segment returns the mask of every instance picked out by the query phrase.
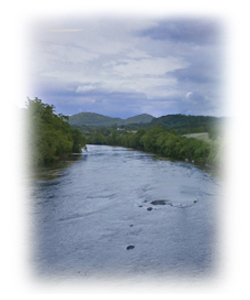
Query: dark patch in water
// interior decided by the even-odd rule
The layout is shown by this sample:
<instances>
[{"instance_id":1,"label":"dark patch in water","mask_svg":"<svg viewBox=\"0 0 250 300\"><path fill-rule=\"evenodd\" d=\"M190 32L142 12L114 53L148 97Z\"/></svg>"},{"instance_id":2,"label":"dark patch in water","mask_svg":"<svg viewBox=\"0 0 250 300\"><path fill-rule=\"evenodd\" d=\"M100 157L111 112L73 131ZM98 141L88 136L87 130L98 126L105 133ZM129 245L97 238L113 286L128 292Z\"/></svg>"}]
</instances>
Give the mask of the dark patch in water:
<instances>
[{"instance_id":1,"label":"dark patch in water","mask_svg":"<svg viewBox=\"0 0 250 300\"><path fill-rule=\"evenodd\" d=\"M128 245L126 249L129 250L134 249L136 247L133 245L129 245L129 247Z\"/></svg>"},{"instance_id":2,"label":"dark patch in water","mask_svg":"<svg viewBox=\"0 0 250 300\"><path fill-rule=\"evenodd\" d=\"M198 199L195 200L187 204L179 204L175 203L175 204L171 202L168 200L155 200L150 203L150 204L155 205L167 205L172 206L178 208L185 208L193 206L194 204L198 202ZM148 208L148 210L152 210L152 208Z\"/></svg>"},{"instance_id":3,"label":"dark patch in water","mask_svg":"<svg viewBox=\"0 0 250 300\"><path fill-rule=\"evenodd\" d=\"M169 205L169 200L155 200L150 203L150 204L155 205L166 205L167 202Z\"/></svg>"}]
</instances>

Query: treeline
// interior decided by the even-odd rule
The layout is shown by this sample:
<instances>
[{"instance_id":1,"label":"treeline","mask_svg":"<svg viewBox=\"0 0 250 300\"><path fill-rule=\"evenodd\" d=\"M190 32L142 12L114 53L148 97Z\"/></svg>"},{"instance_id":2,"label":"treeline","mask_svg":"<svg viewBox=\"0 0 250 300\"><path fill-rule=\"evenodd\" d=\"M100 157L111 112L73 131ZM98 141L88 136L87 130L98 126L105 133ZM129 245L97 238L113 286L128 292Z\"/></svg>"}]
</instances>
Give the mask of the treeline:
<instances>
[{"instance_id":1,"label":"treeline","mask_svg":"<svg viewBox=\"0 0 250 300\"><path fill-rule=\"evenodd\" d=\"M221 162L220 150L222 146L222 140L217 139L209 143L198 139L185 137L173 130L169 130L163 126L153 126L151 129L147 130L143 128L139 129L137 132L119 131L112 129L103 129L97 130L87 138L87 143L92 144L100 144L107 145L122 146L156 154L162 157L179 160L187 160L191 162L206 164L213 166L219 165Z\"/></svg>"},{"instance_id":2,"label":"treeline","mask_svg":"<svg viewBox=\"0 0 250 300\"><path fill-rule=\"evenodd\" d=\"M56 115L54 112L55 107L53 105L45 104L40 99L36 98L33 100L28 99L26 112L28 117L30 130L28 144L30 151L30 160L33 165L41 165L46 163L55 161L68 156L72 153L80 153L82 148L86 145L86 140L78 129L74 129L67 121L68 117L61 114Z\"/></svg>"},{"instance_id":3,"label":"treeline","mask_svg":"<svg viewBox=\"0 0 250 300\"><path fill-rule=\"evenodd\" d=\"M197 133L208 132L210 139L215 139L219 137L223 137L224 133L223 128L226 121L226 117L197 116L176 114L174 115L170 115L164 116L157 118L152 118L151 122L145 123L133 123L122 125L113 124L112 126L107 126L99 127L99 129L104 128L111 128L116 130L120 130L131 131L138 130L142 128L148 130L154 126L163 126L169 130L175 130L176 133L184 134L191 133ZM74 127L79 129L85 136L92 135L98 128L85 125L78 126L72 125Z\"/></svg>"},{"instance_id":4,"label":"treeline","mask_svg":"<svg viewBox=\"0 0 250 300\"><path fill-rule=\"evenodd\" d=\"M162 117L157 119L162 121L160 125L153 125L149 123L143 124L131 124L117 128L117 126L98 128L84 127L80 130L72 127L68 122L68 117L61 114L54 114L54 105L44 104L41 99L36 98L33 100L28 99L26 111L28 115L30 127L29 141L30 155L30 160L33 165L41 165L46 163L55 161L68 156L72 153L80 153L82 148L87 144L97 144L121 146L156 154L162 157L179 160L187 160L191 162L206 164L213 166L220 165L222 160L221 151L223 144L223 139L217 138L220 134L219 125L214 123L214 119L207 117L202 117L198 119L191 116L185 116L179 115ZM184 123L189 120L189 128L184 131L189 133L191 128L197 128L200 120L201 127L201 131L207 131L209 128L213 134L213 141L207 142L193 138L184 137L182 134ZM209 127L205 128L204 121ZM131 129L136 125L136 130ZM172 126L177 129L171 129ZM179 126L177 120L179 120Z\"/></svg>"}]
</instances>

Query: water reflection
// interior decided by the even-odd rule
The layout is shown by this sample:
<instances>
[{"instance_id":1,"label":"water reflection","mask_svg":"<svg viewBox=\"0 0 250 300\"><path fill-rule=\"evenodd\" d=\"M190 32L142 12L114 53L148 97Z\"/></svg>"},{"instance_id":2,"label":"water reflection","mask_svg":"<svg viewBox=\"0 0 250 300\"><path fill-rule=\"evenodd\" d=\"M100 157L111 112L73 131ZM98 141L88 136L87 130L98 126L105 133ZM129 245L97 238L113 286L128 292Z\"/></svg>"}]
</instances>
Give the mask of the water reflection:
<instances>
[{"instance_id":1,"label":"water reflection","mask_svg":"<svg viewBox=\"0 0 250 300\"><path fill-rule=\"evenodd\" d=\"M58 161L58 162L49 163L44 166L41 166L33 168L29 173L29 179L32 181L50 181L60 177L63 176L67 169L71 167L77 162L81 160L87 160L87 156L85 152L84 153L76 154L71 154L67 159Z\"/></svg>"}]
</instances>

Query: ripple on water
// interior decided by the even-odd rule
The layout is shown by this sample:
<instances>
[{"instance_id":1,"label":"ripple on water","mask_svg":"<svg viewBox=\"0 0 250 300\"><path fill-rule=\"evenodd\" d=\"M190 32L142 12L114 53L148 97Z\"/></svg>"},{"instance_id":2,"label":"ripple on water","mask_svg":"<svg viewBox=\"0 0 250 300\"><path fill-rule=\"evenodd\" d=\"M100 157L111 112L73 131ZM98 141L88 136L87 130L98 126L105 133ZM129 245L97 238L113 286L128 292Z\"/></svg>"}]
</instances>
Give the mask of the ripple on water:
<instances>
[{"instance_id":1,"label":"ripple on water","mask_svg":"<svg viewBox=\"0 0 250 300\"><path fill-rule=\"evenodd\" d=\"M89 146L85 161L81 160L71 168L64 171L64 176L53 180L37 181L33 190L36 201L31 202L35 205L34 218L38 224L34 242L37 246L37 254L34 263L39 272L47 274L61 274L65 270L65 277L74 272L84 274L95 274L99 271L122 274L128 272L131 276L136 273L151 274L155 271L164 274L175 272L179 275L186 271L189 277L206 273L212 266L212 257L216 249L215 223L216 219L214 212L216 191L216 182L192 165L165 161L154 161L150 155L122 148L102 146Z\"/></svg>"}]
</instances>

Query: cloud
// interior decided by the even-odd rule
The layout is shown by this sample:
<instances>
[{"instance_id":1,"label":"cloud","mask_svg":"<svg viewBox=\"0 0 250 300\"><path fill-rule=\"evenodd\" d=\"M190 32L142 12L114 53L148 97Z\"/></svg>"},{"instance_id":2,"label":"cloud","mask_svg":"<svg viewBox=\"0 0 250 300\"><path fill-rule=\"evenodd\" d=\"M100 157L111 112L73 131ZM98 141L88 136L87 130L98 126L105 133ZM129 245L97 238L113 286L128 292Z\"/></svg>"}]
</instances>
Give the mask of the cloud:
<instances>
[{"instance_id":1,"label":"cloud","mask_svg":"<svg viewBox=\"0 0 250 300\"><path fill-rule=\"evenodd\" d=\"M211 22L211 20L189 19L172 19L160 21L155 27L153 27L145 30L140 33L141 35L150 37L157 40L167 40L182 43L191 43L201 45L218 43L220 35L219 26L218 22Z\"/></svg>"},{"instance_id":2,"label":"cloud","mask_svg":"<svg viewBox=\"0 0 250 300\"><path fill-rule=\"evenodd\" d=\"M86 85L82 86L78 86L77 90L76 88L76 93L83 93L83 92L95 90L95 87L91 85Z\"/></svg>"},{"instance_id":3,"label":"cloud","mask_svg":"<svg viewBox=\"0 0 250 300\"><path fill-rule=\"evenodd\" d=\"M35 96L43 96L59 108L63 109L62 113L74 113L73 108L77 111L84 109L110 115L118 114L130 116L149 110L153 111L157 114L166 114L170 112L182 112L188 108L182 102L189 99L189 110L195 112L199 110L205 114L208 110L217 112L220 107L219 96L219 82L221 77L220 64L220 51L218 23L207 20L168 19L164 20L149 19L112 19L100 18L98 19L76 19L55 21L47 20L37 25L34 29L30 58L29 80Z\"/></svg>"},{"instance_id":4,"label":"cloud","mask_svg":"<svg viewBox=\"0 0 250 300\"><path fill-rule=\"evenodd\" d=\"M47 31L51 32L74 32L83 31L83 29L52 29Z\"/></svg>"},{"instance_id":5,"label":"cloud","mask_svg":"<svg viewBox=\"0 0 250 300\"><path fill-rule=\"evenodd\" d=\"M185 97L187 99L191 98L190 97L193 93L192 92L188 92Z\"/></svg>"},{"instance_id":6,"label":"cloud","mask_svg":"<svg viewBox=\"0 0 250 300\"><path fill-rule=\"evenodd\" d=\"M113 71L119 75L124 77L139 76L137 75L143 76L152 75L150 76L163 75L167 73L180 69L181 69L187 66L187 64L182 62L180 59L174 57L170 57L164 58L156 57L152 58L153 57L145 59L137 60L127 60L122 63L115 66L113 66Z\"/></svg>"}]
</instances>

